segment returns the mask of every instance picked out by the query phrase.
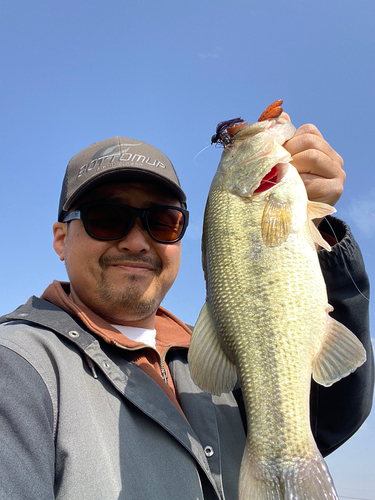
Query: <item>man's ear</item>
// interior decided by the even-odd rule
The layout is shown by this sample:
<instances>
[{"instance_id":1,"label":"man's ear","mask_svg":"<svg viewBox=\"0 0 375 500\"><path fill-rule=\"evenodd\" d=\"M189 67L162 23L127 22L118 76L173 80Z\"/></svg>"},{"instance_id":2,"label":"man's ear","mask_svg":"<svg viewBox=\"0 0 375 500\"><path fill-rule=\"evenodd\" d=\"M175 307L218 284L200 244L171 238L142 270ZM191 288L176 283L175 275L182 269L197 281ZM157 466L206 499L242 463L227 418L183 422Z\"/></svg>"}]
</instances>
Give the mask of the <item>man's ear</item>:
<instances>
[{"instance_id":1,"label":"man's ear","mask_svg":"<svg viewBox=\"0 0 375 500\"><path fill-rule=\"evenodd\" d=\"M53 243L53 247L55 251L59 257L61 261L65 261L65 244L67 233L67 228L68 224L61 222L57 222L53 224L53 237L54 235Z\"/></svg>"}]
</instances>

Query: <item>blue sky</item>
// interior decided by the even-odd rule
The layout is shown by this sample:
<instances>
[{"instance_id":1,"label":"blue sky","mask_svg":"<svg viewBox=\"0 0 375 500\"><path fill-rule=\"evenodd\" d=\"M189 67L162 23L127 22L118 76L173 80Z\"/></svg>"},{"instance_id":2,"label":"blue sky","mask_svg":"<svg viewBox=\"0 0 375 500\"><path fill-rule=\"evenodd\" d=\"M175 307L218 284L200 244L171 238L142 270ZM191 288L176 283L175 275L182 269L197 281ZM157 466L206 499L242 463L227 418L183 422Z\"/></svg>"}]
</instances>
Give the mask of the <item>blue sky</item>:
<instances>
[{"instance_id":1,"label":"blue sky","mask_svg":"<svg viewBox=\"0 0 375 500\"><path fill-rule=\"evenodd\" d=\"M362 249L370 279L374 280L375 194L374 151L375 117L375 0L369 0L266 0L255 2L248 0L139 0L135 2L120 0L67 0L60 2L49 0L14 0L0 5L0 122L1 154L0 217L3 236L0 248L1 314L12 310L32 294L40 295L52 279L66 279L65 268L53 251L51 226L55 220L64 170L71 156L93 142L117 135L145 140L165 152L172 159L188 197L191 223L184 241L181 272L164 305L184 320L193 323L204 300L205 292L200 260L200 238L205 200L220 157L220 150L213 147L206 149L194 160L197 153L207 146L218 122L239 116L253 122L268 104L281 97L296 127L308 122L314 123L344 159L347 178L344 195L337 205L338 215L350 224ZM372 414L361 430L327 461L342 498L361 498L375 500L375 418ZM375 318L372 304L370 317Z\"/></svg>"}]
</instances>

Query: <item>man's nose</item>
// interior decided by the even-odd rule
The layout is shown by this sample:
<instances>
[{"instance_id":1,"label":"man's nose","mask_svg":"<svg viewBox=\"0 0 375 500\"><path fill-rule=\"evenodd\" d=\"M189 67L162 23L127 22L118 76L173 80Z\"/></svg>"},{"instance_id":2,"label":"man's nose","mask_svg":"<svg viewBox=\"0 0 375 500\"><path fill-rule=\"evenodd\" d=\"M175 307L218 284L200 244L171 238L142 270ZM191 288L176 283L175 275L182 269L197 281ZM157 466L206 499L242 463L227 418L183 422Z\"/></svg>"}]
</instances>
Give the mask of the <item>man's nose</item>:
<instances>
[{"instance_id":1,"label":"man's nose","mask_svg":"<svg viewBox=\"0 0 375 500\"><path fill-rule=\"evenodd\" d=\"M145 230L139 217L137 217L134 223L128 233L123 238L118 241L118 245L121 251L129 251L135 253L146 252L150 250L151 246L151 238Z\"/></svg>"}]
</instances>

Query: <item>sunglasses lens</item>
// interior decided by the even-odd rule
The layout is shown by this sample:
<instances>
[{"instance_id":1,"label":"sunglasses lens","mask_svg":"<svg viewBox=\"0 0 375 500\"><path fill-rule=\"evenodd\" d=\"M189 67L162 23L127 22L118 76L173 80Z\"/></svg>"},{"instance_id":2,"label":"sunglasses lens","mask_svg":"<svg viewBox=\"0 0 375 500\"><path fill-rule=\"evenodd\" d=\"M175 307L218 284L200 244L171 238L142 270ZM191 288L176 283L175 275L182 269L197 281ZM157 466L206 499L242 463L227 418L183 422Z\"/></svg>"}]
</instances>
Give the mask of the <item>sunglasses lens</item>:
<instances>
[{"instance_id":1,"label":"sunglasses lens","mask_svg":"<svg viewBox=\"0 0 375 500\"><path fill-rule=\"evenodd\" d=\"M115 205L103 204L98 203L88 208L86 214L86 224L88 229L94 237L99 238L104 240L109 239L114 239L122 237L128 230L132 220L132 214L130 210L125 207L120 207Z\"/></svg>"},{"instance_id":2,"label":"sunglasses lens","mask_svg":"<svg viewBox=\"0 0 375 500\"><path fill-rule=\"evenodd\" d=\"M185 217L184 213L177 209L164 207L152 207L144 210L136 209L123 205L113 203L97 202L92 204L88 204L84 210L84 224L87 231L92 237L102 240L113 240L121 238L125 236L131 228L132 224L136 217L142 217L143 224L147 226L147 230L151 237L157 241L167 243L171 243L177 241L183 233L185 226Z\"/></svg>"},{"instance_id":3,"label":"sunglasses lens","mask_svg":"<svg viewBox=\"0 0 375 500\"><path fill-rule=\"evenodd\" d=\"M159 207L154 207L147 213L147 220L148 228L152 236L157 240L163 242L173 242L177 240L181 234L184 228L185 220L184 214L177 209Z\"/></svg>"}]
</instances>

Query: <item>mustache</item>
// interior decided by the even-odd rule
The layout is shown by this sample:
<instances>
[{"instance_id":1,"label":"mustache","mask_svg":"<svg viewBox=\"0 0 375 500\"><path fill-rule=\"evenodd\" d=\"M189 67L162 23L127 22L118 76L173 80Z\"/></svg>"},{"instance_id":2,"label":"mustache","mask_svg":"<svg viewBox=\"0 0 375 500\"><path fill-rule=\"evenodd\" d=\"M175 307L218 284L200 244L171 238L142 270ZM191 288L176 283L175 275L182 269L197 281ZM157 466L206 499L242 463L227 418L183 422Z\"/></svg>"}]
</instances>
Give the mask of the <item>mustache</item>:
<instances>
[{"instance_id":1,"label":"mustache","mask_svg":"<svg viewBox=\"0 0 375 500\"><path fill-rule=\"evenodd\" d=\"M146 264L154 268L156 273L160 274L162 270L162 263L160 259L147 256L137 256L131 255L127 256L118 256L101 256L99 259L99 264L104 271L110 266L114 264L118 264L130 262L137 263L141 263Z\"/></svg>"}]
</instances>

